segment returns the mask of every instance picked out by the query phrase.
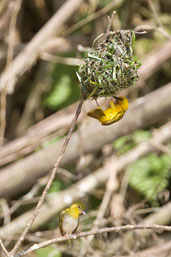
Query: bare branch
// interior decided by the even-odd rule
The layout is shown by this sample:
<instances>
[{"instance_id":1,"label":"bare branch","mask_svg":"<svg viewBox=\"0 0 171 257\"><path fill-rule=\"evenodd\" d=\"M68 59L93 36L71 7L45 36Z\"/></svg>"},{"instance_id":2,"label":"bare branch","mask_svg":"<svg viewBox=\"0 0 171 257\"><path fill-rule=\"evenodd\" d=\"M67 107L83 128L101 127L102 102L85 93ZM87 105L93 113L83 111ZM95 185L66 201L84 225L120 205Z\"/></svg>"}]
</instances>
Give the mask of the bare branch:
<instances>
[{"instance_id":1,"label":"bare branch","mask_svg":"<svg viewBox=\"0 0 171 257\"><path fill-rule=\"evenodd\" d=\"M109 203L113 192L118 188L118 185L116 181L117 179L116 177L117 173L117 169L118 161L117 157L114 157L107 159L106 164L106 172L108 172L108 180L107 182L105 194L104 193L103 199L101 203L100 207L98 211L98 213L93 225L94 225L93 228L98 228L105 214Z\"/></svg>"},{"instance_id":2,"label":"bare branch","mask_svg":"<svg viewBox=\"0 0 171 257\"><path fill-rule=\"evenodd\" d=\"M88 119L88 124L84 132L83 144L85 153L91 153L96 151L101 148L105 144L111 142L120 136L130 133L137 129L149 127L157 122L161 123L163 119L167 119L170 115L170 105L171 83L168 84L150 93L144 97L138 98L135 102L131 104L129 109L123 119L119 122L111 126L110 125L106 131L106 126L100 126L96 121ZM7 197L28 188L37 181L38 178L45 175L50 169L55 161L58 154L65 139L61 139L60 141L54 143L47 148L39 150L39 151L28 156L23 159L18 161L13 164L1 169L0 178L0 197ZM68 150L62 165L66 165L72 162L73 163L79 156L78 151L79 147L78 138L78 134L76 131L71 138L71 143L68 147ZM89 106L89 101L87 101L87 111Z\"/></svg>"},{"instance_id":3,"label":"bare branch","mask_svg":"<svg viewBox=\"0 0 171 257\"><path fill-rule=\"evenodd\" d=\"M108 171L105 166L92 173L77 183L62 191L55 194L54 193L52 197L48 197L42 207L42 210L32 226L32 229L35 230L44 224L62 209L66 207L68 203L68 199L70 202L75 201L84 196L88 193L93 191L97 187L106 182L108 175ZM138 146L122 156L118 158L117 173L120 173L126 166L149 153L155 151L151 144L148 140L138 145ZM9 235L15 235L21 231L25 225L30 219L32 215L33 209L21 215L15 219L9 224L0 228L0 236L3 237ZM148 218L147 224L152 224L162 222L164 222L159 224L169 224L171 221L170 210L171 212L171 204L161 208L157 214L158 216L152 219ZM157 142L164 143L169 141L171 137L171 122L170 122L163 126L154 134L153 139Z\"/></svg>"},{"instance_id":4,"label":"bare branch","mask_svg":"<svg viewBox=\"0 0 171 257\"><path fill-rule=\"evenodd\" d=\"M0 245L6 257L7 256L8 257L9 255L9 253L6 249L1 239L0 240Z\"/></svg>"},{"instance_id":5,"label":"bare branch","mask_svg":"<svg viewBox=\"0 0 171 257\"><path fill-rule=\"evenodd\" d=\"M150 25L137 25L139 26L135 27L134 31L136 32L134 33L140 34L144 34L148 32L146 31L156 31L160 33L165 37L168 39L171 39L171 37L162 27L158 27Z\"/></svg>"},{"instance_id":6,"label":"bare branch","mask_svg":"<svg viewBox=\"0 0 171 257\"><path fill-rule=\"evenodd\" d=\"M19 257L30 253L34 251L52 244L61 242L65 241L69 239L75 239L92 235L115 232L117 233L121 231L143 230L148 229L146 230L163 231L171 231L171 226L153 225L124 225L126 226L122 226L106 228L97 229L90 231L86 232L82 232L75 234L67 235L67 237L65 236L60 237L49 240L39 244L35 244L27 250L22 251L10 257Z\"/></svg>"},{"instance_id":7,"label":"bare branch","mask_svg":"<svg viewBox=\"0 0 171 257\"><path fill-rule=\"evenodd\" d=\"M15 41L15 28L16 26L17 16L20 10L21 6L22 0L16 0L15 2L14 9L12 13L12 16L10 21L9 32L8 48L7 55L6 67L5 70L6 70L12 61L13 60ZM1 94L0 105L1 105L0 112L0 146L3 145L4 140L4 136L6 127L6 101L7 93L8 83L7 83L4 88Z\"/></svg>"},{"instance_id":8,"label":"bare branch","mask_svg":"<svg viewBox=\"0 0 171 257\"><path fill-rule=\"evenodd\" d=\"M120 6L123 2L123 0L114 0L116 1L112 1L102 9L101 9L95 13L94 13L90 15L84 19L80 21L64 31L62 34L65 36L69 35L70 34L76 30L84 26L88 23L94 20L108 12L115 7L115 8Z\"/></svg>"},{"instance_id":9,"label":"bare branch","mask_svg":"<svg viewBox=\"0 0 171 257\"><path fill-rule=\"evenodd\" d=\"M157 24L158 24L159 27L162 27L162 25L158 14L155 7L153 2L151 0L147 0L148 3L151 10L153 14Z\"/></svg>"},{"instance_id":10,"label":"bare branch","mask_svg":"<svg viewBox=\"0 0 171 257\"><path fill-rule=\"evenodd\" d=\"M67 65L75 66L82 65L85 63L84 60L83 60L76 58L63 57L54 55L44 52L40 55L40 57L41 59L46 61L55 63L59 63Z\"/></svg>"},{"instance_id":11,"label":"bare branch","mask_svg":"<svg viewBox=\"0 0 171 257\"><path fill-rule=\"evenodd\" d=\"M68 19L79 7L83 0L68 0L62 6L54 15L49 21L35 36L31 41L25 48L14 60L6 71L1 75L0 80L0 91L4 89L5 85L8 84L8 88L7 92L12 93L14 89L14 87L18 80L24 73L30 69L37 59L41 51L41 49L44 45L51 37L56 35L60 29L61 27Z\"/></svg>"},{"instance_id":12,"label":"bare branch","mask_svg":"<svg viewBox=\"0 0 171 257\"><path fill-rule=\"evenodd\" d=\"M170 240L165 243L159 244L158 246L158 244L150 248L140 251L135 254L139 257L156 256L154 257L158 256L162 257L167 256L169 257L169 255L163 255L161 254L163 253L167 253L168 251L168 254L170 254L169 253L171 249L171 245ZM126 257L132 257L130 256L123 256ZM120 257L122 257L121 255Z\"/></svg>"},{"instance_id":13,"label":"bare branch","mask_svg":"<svg viewBox=\"0 0 171 257\"><path fill-rule=\"evenodd\" d=\"M51 174L41 196L40 197L36 207L34 211L30 220L25 227L23 232L22 233L13 249L12 248L11 254L14 254L20 246L21 244L24 240L26 235L34 221L37 216L44 201L50 187L57 172L60 164L62 161L64 157L65 152L71 137L73 131L75 127L76 122L81 111L81 109L83 102L80 102L78 106L69 131L67 136L61 149L60 154L55 164L53 170L52 168Z\"/></svg>"},{"instance_id":14,"label":"bare branch","mask_svg":"<svg viewBox=\"0 0 171 257\"><path fill-rule=\"evenodd\" d=\"M137 85L144 85L144 81L149 78L152 74L156 72L164 62L168 61L171 57L171 40L168 40L163 46L154 52L152 52L145 58L139 71L139 80L137 81Z\"/></svg>"},{"instance_id":15,"label":"bare branch","mask_svg":"<svg viewBox=\"0 0 171 257\"><path fill-rule=\"evenodd\" d=\"M72 119L73 114L76 106L72 105L52 115L30 128L25 135L12 141L4 146L0 151L0 166L6 165L13 161L17 160L19 155L21 157L33 152L35 148L40 146L44 142L45 142L50 135L52 136L58 130L69 125ZM140 80L136 83L139 85L143 85L145 80L149 78L152 74L158 70L163 63L168 61L171 57L171 42L168 41L157 50L154 52L149 54L144 60L139 72ZM65 40L63 38L59 38L52 40L52 46L54 40L54 48L59 51L59 46L63 46L65 49L65 45L73 46L76 43ZM89 102L90 109L93 108L93 103ZM43 51L48 52L48 48ZM134 87L129 89L134 91Z\"/></svg>"}]
</instances>

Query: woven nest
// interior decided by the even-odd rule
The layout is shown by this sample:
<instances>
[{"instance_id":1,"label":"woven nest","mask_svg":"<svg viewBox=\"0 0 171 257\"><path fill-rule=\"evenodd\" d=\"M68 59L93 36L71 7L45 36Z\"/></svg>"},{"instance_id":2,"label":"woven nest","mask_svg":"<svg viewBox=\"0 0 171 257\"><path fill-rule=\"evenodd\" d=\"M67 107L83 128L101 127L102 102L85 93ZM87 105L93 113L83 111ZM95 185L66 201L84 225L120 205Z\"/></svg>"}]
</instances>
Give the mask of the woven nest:
<instances>
[{"instance_id":1,"label":"woven nest","mask_svg":"<svg viewBox=\"0 0 171 257\"><path fill-rule=\"evenodd\" d=\"M134 85L136 80L138 79L137 70L140 66L133 58L133 45L135 40L135 36L133 31L129 30L120 30L122 31L110 32L105 35L104 40L99 43L95 49L90 49L86 50L85 55L85 64L80 67L78 73L79 79L81 83L81 97L85 100L89 98L105 97L117 95L122 89L130 87Z\"/></svg>"}]
</instances>

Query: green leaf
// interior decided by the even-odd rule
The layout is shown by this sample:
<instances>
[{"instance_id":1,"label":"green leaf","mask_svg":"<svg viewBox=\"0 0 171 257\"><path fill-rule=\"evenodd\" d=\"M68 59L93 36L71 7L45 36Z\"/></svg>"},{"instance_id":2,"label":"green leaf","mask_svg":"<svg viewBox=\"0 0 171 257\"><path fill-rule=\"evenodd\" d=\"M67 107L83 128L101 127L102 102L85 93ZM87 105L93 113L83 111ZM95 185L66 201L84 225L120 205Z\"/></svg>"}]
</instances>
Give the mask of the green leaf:
<instances>
[{"instance_id":1,"label":"green leaf","mask_svg":"<svg viewBox=\"0 0 171 257\"><path fill-rule=\"evenodd\" d=\"M63 189L64 186L61 180L57 179L55 179L52 183L52 184L48 192L48 194L54 193L59 191Z\"/></svg>"},{"instance_id":2,"label":"green leaf","mask_svg":"<svg viewBox=\"0 0 171 257\"><path fill-rule=\"evenodd\" d=\"M151 154L150 154L146 157L139 160L132 164L129 168L130 176L130 180L129 182L130 186L146 197L147 199L151 201L155 199L156 199L156 194L167 187L168 183L168 178L170 175L171 162L171 158L169 155L165 154L158 156L157 154L153 153Z\"/></svg>"},{"instance_id":3,"label":"green leaf","mask_svg":"<svg viewBox=\"0 0 171 257\"><path fill-rule=\"evenodd\" d=\"M60 140L60 137L56 137L52 138L42 143L41 147L44 149L55 143Z\"/></svg>"},{"instance_id":4,"label":"green leaf","mask_svg":"<svg viewBox=\"0 0 171 257\"><path fill-rule=\"evenodd\" d=\"M141 141L142 141L150 137L151 134L150 131L142 130L137 130L131 135L127 135L119 138L114 141L114 147L117 152L118 156L119 155L123 154L127 152L134 147Z\"/></svg>"},{"instance_id":5,"label":"green leaf","mask_svg":"<svg viewBox=\"0 0 171 257\"><path fill-rule=\"evenodd\" d=\"M70 83L71 81L70 77L67 75L63 75L58 82L54 88L54 89L51 94L47 97L46 102L46 103L49 107L54 108L60 105L67 100L70 95L71 91Z\"/></svg>"},{"instance_id":6,"label":"green leaf","mask_svg":"<svg viewBox=\"0 0 171 257\"><path fill-rule=\"evenodd\" d=\"M134 132L133 135L134 140L139 141L149 138L150 138L151 134L150 131L146 130L138 130Z\"/></svg>"},{"instance_id":7,"label":"green leaf","mask_svg":"<svg viewBox=\"0 0 171 257\"><path fill-rule=\"evenodd\" d=\"M36 251L36 257L46 257L51 256L56 257L60 257L62 256L61 252L60 252L56 249L52 248L54 247L48 246L47 247L39 249Z\"/></svg>"},{"instance_id":8,"label":"green leaf","mask_svg":"<svg viewBox=\"0 0 171 257\"><path fill-rule=\"evenodd\" d=\"M61 64L55 64L52 73L52 82L50 90L46 95L43 102L45 106L53 110L58 110L63 108L73 103L79 99L80 94L80 90L78 86L78 80L76 76L76 68L72 66L69 66Z\"/></svg>"}]
</instances>

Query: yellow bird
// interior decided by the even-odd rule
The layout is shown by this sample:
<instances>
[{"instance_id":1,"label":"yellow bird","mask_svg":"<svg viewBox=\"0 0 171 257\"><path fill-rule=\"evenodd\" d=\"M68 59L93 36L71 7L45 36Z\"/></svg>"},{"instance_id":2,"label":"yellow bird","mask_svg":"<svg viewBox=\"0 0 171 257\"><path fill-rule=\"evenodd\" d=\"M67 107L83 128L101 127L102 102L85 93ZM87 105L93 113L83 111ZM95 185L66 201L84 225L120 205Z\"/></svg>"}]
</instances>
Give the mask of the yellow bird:
<instances>
[{"instance_id":1,"label":"yellow bird","mask_svg":"<svg viewBox=\"0 0 171 257\"><path fill-rule=\"evenodd\" d=\"M78 227L79 223L79 219L80 215L85 215L84 207L85 206L81 203L76 202L72 204L67 208L65 209L60 213L59 220L59 228L62 236L66 236L70 234L74 234L76 231ZM71 241L72 240L68 239L68 246L71 246Z\"/></svg>"},{"instance_id":2,"label":"yellow bird","mask_svg":"<svg viewBox=\"0 0 171 257\"><path fill-rule=\"evenodd\" d=\"M127 98L119 96L120 97L115 97L117 96L113 97L116 99L116 103L115 105L113 101L110 102L110 107L103 111L100 107L89 112L86 114L89 116L99 120L102 124L103 125L110 125L120 120L124 115L127 109L128 109L129 103L127 99Z\"/></svg>"}]
</instances>

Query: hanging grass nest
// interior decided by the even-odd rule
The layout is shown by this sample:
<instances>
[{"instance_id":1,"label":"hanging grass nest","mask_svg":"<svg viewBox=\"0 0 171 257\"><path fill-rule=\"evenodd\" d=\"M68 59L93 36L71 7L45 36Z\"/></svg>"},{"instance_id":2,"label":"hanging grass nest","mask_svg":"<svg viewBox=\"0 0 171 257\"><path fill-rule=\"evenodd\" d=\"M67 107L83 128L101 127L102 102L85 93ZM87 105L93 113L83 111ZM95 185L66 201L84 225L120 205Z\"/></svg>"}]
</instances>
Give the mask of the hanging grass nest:
<instances>
[{"instance_id":1,"label":"hanging grass nest","mask_svg":"<svg viewBox=\"0 0 171 257\"><path fill-rule=\"evenodd\" d=\"M122 89L130 87L134 85L136 80L138 79L137 70L141 65L135 61L133 57L133 47L135 39L135 35L133 31L129 30L121 30L114 32L110 32L104 35L104 40L98 43L97 47L93 49L86 50L85 55L85 64L79 67L78 76L81 83L81 96L83 100L91 98L114 96L118 94Z\"/></svg>"}]
</instances>

